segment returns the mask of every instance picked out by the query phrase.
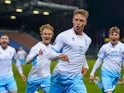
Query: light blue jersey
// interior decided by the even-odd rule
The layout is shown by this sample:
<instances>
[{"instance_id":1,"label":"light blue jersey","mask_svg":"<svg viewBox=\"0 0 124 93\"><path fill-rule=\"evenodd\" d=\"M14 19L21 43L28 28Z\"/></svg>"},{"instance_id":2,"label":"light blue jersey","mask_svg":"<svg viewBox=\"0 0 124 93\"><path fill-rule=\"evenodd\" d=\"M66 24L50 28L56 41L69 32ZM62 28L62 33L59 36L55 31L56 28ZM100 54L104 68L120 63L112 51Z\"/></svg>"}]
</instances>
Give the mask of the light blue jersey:
<instances>
[{"instance_id":1,"label":"light blue jersey","mask_svg":"<svg viewBox=\"0 0 124 93\"><path fill-rule=\"evenodd\" d=\"M32 67L29 73L27 82L26 93L33 93L39 89L42 88L42 89L45 93L49 93L50 81L51 77L50 68L51 60L49 60L48 56L51 52L50 53L52 45L51 44L47 45L47 46L42 43L43 42L39 42L31 48L30 52L27 56L26 61L28 63L32 62ZM39 53L40 48L42 50L43 54L38 55Z\"/></svg>"},{"instance_id":2,"label":"light blue jersey","mask_svg":"<svg viewBox=\"0 0 124 93\"><path fill-rule=\"evenodd\" d=\"M59 60L57 61L59 61L55 68L53 72L52 79L53 82L51 86L52 86L51 89L52 90L52 89L56 82L56 84L65 84L61 86L66 86L66 88L65 89L61 87L60 88L56 87L60 92L56 91L51 91L49 92L52 93L62 93L62 91L67 91L67 90L69 91L65 93L74 93L70 90L76 89L77 92L75 93L79 93L78 91L79 91L83 91L83 89L84 88L85 90L85 92L79 92L82 93L86 93L86 90L84 83L79 84L79 86L83 87L83 88L78 87L77 89L75 85L74 83L74 86L70 88L71 84L76 80L74 79L79 80L81 80L82 83L82 78L81 71L83 66L84 67L88 68L87 62L86 59L85 54L88 49L90 44L91 44L91 40L83 31L83 34L81 35L76 35L73 29L73 28L70 29L63 32L58 35L55 41L55 44L53 50L59 53L62 53L67 54L67 55L69 59L69 63L65 61ZM81 77L76 77L79 76ZM78 89L78 88L80 89L78 90Z\"/></svg>"},{"instance_id":3,"label":"light blue jersey","mask_svg":"<svg viewBox=\"0 0 124 93\"><path fill-rule=\"evenodd\" d=\"M117 42L119 43L113 46L111 43L111 42L108 43L102 46L98 54L98 57L104 60L103 61L101 72L102 83L104 88L104 93L105 91L109 91L113 90L112 91L114 90L117 83L119 79L121 70L124 60L124 44L120 43L122 42Z\"/></svg>"},{"instance_id":4,"label":"light blue jersey","mask_svg":"<svg viewBox=\"0 0 124 93\"><path fill-rule=\"evenodd\" d=\"M9 91L17 91L17 88L16 83L14 79L12 68L12 61L16 58L15 54L16 56L16 52L14 48L10 46L6 46L8 47L5 49L3 49L0 45L0 93L2 93L6 91L8 92ZM15 63L17 68L20 74L21 72L22 74L22 69L19 63L19 61L15 61L14 63Z\"/></svg>"},{"instance_id":5,"label":"light blue jersey","mask_svg":"<svg viewBox=\"0 0 124 93\"><path fill-rule=\"evenodd\" d=\"M25 58L27 54L25 50L21 50L17 51L17 52L16 56L20 63L23 64L24 64L25 60Z\"/></svg>"},{"instance_id":6,"label":"light blue jersey","mask_svg":"<svg viewBox=\"0 0 124 93\"><path fill-rule=\"evenodd\" d=\"M114 90L117 83L120 77L122 65L124 64L124 44L119 41L116 45L112 45L111 42L105 44L101 47L99 52L98 54L98 58L93 68L93 70L92 70L90 75L93 76L94 76L94 74L96 70L100 65L103 62L101 70L101 77L102 81L101 85L99 81L97 84L102 90L102 91L106 92L107 91L112 91Z\"/></svg>"},{"instance_id":7,"label":"light blue jersey","mask_svg":"<svg viewBox=\"0 0 124 93\"><path fill-rule=\"evenodd\" d=\"M118 44L113 46L111 43L111 42L108 43L103 45L100 50L98 54L98 57L102 59L103 59L102 69L101 75L102 74L103 76L104 75L106 74L103 74L102 73L108 71L108 74L113 77L120 77L120 73L124 60L124 44L123 44L120 42L118 42Z\"/></svg>"}]
</instances>

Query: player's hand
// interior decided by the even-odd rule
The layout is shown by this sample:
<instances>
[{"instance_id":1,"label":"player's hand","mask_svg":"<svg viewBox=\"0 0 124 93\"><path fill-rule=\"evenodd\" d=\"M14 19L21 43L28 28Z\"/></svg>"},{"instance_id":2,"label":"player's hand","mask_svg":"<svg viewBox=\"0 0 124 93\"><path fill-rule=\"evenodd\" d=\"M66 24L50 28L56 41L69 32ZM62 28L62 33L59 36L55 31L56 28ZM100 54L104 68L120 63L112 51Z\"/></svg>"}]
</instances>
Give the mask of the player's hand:
<instances>
[{"instance_id":1,"label":"player's hand","mask_svg":"<svg viewBox=\"0 0 124 93\"><path fill-rule=\"evenodd\" d=\"M65 54L61 54L57 57L63 61L67 61L69 64L69 59L67 55Z\"/></svg>"},{"instance_id":2,"label":"player's hand","mask_svg":"<svg viewBox=\"0 0 124 93\"><path fill-rule=\"evenodd\" d=\"M93 76L91 76L89 77L90 81L94 81L95 77Z\"/></svg>"},{"instance_id":3,"label":"player's hand","mask_svg":"<svg viewBox=\"0 0 124 93\"><path fill-rule=\"evenodd\" d=\"M26 78L24 74L20 74L21 77L24 82L26 81Z\"/></svg>"},{"instance_id":4,"label":"player's hand","mask_svg":"<svg viewBox=\"0 0 124 93\"><path fill-rule=\"evenodd\" d=\"M39 54L43 54L42 50L40 48L39 53Z\"/></svg>"},{"instance_id":5,"label":"player's hand","mask_svg":"<svg viewBox=\"0 0 124 93\"><path fill-rule=\"evenodd\" d=\"M87 68L82 68L82 71L81 72L83 76L85 76L88 70Z\"/></svg>"},{"instance_id":6,"label":"player's hand","mask_svg":"<svg viewBox=\"0 0 124 93\"><path fill-rule=\"evenodd\" d=\"M41 48L38 53L35 55L37 56L41 54L43 54L43 52Z\"/></svg>"}]
</instances>

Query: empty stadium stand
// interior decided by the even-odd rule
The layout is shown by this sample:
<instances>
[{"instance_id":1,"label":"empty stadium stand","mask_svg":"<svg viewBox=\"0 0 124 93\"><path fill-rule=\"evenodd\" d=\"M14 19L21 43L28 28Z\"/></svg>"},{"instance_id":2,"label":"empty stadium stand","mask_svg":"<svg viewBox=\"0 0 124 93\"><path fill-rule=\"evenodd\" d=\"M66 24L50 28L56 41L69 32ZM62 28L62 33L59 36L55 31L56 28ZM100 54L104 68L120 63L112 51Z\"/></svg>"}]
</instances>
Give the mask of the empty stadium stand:
<instances>
[{"instance_id":1,"label":"empty stadium stand","mask_svg":"<svg viewBox=\"0 0 124 93\"><path fill-rule=\"evenodd\" d=\"M39 41L40 40L38 40L35 38L25 33L22 33L15 31L10 32L12 31L4 31L0 33L0 35L5 34L9 36L10 40L10 45L17 49L21 46L28 52L29 52L30 48Z\"/></svg>"}]
</instances>

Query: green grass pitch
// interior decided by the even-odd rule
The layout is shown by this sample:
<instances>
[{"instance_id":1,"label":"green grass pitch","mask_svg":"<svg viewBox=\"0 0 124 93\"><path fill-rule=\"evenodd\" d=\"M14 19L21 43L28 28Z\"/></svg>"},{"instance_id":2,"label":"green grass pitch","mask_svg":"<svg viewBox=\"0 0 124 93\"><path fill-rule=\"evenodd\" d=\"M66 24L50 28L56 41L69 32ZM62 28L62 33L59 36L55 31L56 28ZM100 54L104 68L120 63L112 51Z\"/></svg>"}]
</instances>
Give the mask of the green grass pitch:
<instances>
[{"instance_id":1,"label":"green grass pitch","mask_svg":"<svg viewBox=\"0 0 124 93\"><path fill-rule=\"evenodd\" d=\"M88 93L97 93L95 92L99 93L103 93L101 91L96 85L89 82L89 74L94 64L95 60L88 60L89 67L90 67L88 72L86 76L85 75L84 80ZM16 69L14 65L13 67L14 75L17 83L18 89L18 93L25 93L26 82L23 82L19 75L18 71ZM116 89L115 89L114 93L124 93L124 85L117 85ZM28 65L24 65L23 70L25 75L27 76L30 70L31 66L30 64ZM57 62L52 62L51 67L51 72L54 67L56 63ZM99 76L100 72L99 74L100 69L97 70L95 75L98 76ZM43 93L40 89L39 93ZM124 71L121 72L124 73Z\"/></svg>"}]
</instances>

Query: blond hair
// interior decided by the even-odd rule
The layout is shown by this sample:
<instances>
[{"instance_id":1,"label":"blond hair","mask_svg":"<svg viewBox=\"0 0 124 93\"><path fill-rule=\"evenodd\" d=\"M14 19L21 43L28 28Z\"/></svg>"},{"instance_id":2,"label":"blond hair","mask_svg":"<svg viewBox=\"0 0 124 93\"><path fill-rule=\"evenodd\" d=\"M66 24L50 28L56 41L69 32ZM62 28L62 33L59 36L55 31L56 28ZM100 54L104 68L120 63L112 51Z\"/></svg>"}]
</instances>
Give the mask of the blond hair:
<instances>
[{"instance_id":1,"label":"blond hair","mask_svg":"<svg viewBox=\"0 0 124 93\"><path fill-rule=\"evenodd\" d=\"M76 9L73 13L73 15L80 14L86 17L87 19L89 15L89 12L86 10L82 9Z\"/></svg>"},{"instance_id":2,"label":"blond hair","mask_svg":"<svg viewBox=\"0 0 124 93\"><path fill-rule=\"evenodd\" d=\"M54 35L54 30L53 26L50 25L50 24L47 24L43 25L39 28L40 32L40 34L42 34L44 29L50 29L53 33Z\"/></svg>"},{"instance_id":3,"label":"blond hair","mask_svg":"<svg viewBox=\"0 0 124 93\"><path fill-rule=\"evenodd\" d=\"M115 27L111 27L109 30L109 34L111 34L115 32L115 33L120 34L120 30L116 25Z\"/></svg>"}]
</instances>

